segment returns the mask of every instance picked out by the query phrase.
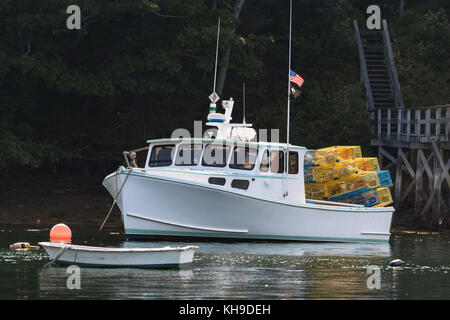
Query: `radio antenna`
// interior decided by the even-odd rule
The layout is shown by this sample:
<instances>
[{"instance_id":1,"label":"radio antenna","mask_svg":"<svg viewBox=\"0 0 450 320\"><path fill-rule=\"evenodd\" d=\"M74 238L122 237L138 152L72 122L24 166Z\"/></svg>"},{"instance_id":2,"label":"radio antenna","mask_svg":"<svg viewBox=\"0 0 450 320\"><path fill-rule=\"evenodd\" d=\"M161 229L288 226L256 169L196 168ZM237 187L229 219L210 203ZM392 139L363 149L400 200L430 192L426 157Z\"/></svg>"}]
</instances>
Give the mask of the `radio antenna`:
<instances>
[{"instance_id":1,"label":"radio antenna","mask_svg":"<svg viewBox=\"0 0 450 320\"><path fill-rule=\"evenodd\" d=\"M220 18L219 16L218 23L217 35L216 46L216 51L215 66L214 81L213 92L209 97L212 103L216 103L220 98L218 94L216 92L216 78L217 74L218 54L219 45L220 31Z\"/></svg>"},{"instance_id":2,"label":"radio antenna","mask_svg":"<svg viewBox=\"0 0 450 320\"><path fill-rule=\"evenodd\" d=\"M245 82L243 82L243 121L244 125L246 123L245 118Z\"/></svg>"}]
</instances>

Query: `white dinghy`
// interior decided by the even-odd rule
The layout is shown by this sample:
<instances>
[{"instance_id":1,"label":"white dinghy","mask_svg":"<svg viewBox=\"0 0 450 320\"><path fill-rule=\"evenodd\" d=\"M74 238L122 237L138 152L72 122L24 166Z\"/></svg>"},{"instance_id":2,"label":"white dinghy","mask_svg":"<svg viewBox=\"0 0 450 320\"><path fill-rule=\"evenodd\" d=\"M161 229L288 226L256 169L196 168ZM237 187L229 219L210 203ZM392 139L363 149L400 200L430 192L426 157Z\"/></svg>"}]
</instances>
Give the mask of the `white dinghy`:
<instances>
[{"instance_id":1,"label":"white dinghy","mask_svg":"<svg viewBox=\"0 0 450 320\"><path fill-rule=\"evenodd\" d=\"M47 242L38 242L42 246L53 261L59 263L83 266L106 267L121 267L144 268L175 268L189 265L192 263L194 254L198 246L171 247L155 248L122 248L98 247Z\"/></svg>"}]
</instances>

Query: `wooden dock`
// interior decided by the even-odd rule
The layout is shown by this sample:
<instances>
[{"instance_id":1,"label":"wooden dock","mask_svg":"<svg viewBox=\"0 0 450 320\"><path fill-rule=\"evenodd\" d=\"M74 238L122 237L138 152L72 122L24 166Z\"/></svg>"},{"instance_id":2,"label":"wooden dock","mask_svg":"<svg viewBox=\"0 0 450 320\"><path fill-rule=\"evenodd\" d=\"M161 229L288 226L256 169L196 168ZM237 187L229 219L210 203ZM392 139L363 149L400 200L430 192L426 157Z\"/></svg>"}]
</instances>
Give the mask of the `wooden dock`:
<instances>
[{"instance_id":1,"label":"wooden dock","mask_svg":"<svg viewBox=\"0 0 450 320\"><path fill-rule=\"evenodd\" d=\"M450 133L450 105L441 105L421 108L378 109L376 113L377 133L377 138L371 141L371 145L378 147L378 156L380 164L385 170L395 166L395 180L394 203L396 208L400 207L402 201L406 199L408 195L414 195L414 209L417 223L422 220L429 220L429 227L435 231L446 226L449 217L450 199L449 193L450 187L450 143L449 139ZM431 218L426 219L425 214L431 210ZM447 190L443 189L443 184L448 186ZM423 188L426 181L427 188Z\"/></svg>"},{"instance_id":2,"label":"wooden dock","mask_svg":"<svg viewBox=\"0 0 450 320\"><path fill-rule=\"evenodd\" d=\"M450 105L439 105L417 108L409 108L404 106L396 68L393 57L390 39L386 20L382 21L382 30L364 30L360 32L357 22L353 22L355 34L357 39L361 68L361 79L366 91L366 108L374 126L373 130L376 137L371 141L371 145L377 147L380 166L384 169L390 169L391 173L395 172L394 205L397 210L402 207L403 201L408 198L414 198L415 225L425 222L433 231L445 228L449 217L450 203L450 140Z\"/></svg>"}]
</instances>

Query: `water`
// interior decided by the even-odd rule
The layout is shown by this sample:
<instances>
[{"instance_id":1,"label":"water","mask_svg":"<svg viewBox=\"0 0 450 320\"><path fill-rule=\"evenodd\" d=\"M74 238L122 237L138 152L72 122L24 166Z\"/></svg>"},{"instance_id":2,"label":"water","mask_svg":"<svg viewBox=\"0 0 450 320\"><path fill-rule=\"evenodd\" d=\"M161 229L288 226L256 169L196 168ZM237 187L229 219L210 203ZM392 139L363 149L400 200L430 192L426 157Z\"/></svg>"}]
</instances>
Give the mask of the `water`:
<instances>
[{"instance_id":1,"label":"water","mask_svg":"<svg viewBox=\"0 0 450 320\"><path fill-rule=\"evenodd\" d=\"M25 241L35 244L39 241L48 241L49 229L32 229L2 226L0 232L0 299L448 299L450 295L450 238L448 234L393 234L390 244L272 243L233 243L191 242L200 247L190 268L180 269L125 269L81 268L81 290L68 290L66 283L69 276L66 267L41 268L49 260L44 250L14 251L8 248L11 243ZM122 234L111 232L98 233L92 228L73 227L73 243L89 245L159 247L170 245L187 245L181 242L125 242ZM378 266L380 270L380 289L367 289L368 266ZM389 262L397 258L404 260L406 264L397 268L388 267Z\"/></svg>"}]
</instances>

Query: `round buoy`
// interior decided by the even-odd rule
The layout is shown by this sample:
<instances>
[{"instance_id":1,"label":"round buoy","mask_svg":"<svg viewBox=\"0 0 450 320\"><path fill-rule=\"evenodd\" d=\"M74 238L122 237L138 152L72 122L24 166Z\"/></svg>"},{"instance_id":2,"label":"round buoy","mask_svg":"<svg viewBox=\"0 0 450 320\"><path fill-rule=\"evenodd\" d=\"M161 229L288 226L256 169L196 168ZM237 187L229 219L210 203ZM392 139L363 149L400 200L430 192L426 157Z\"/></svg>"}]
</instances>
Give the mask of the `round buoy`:
<instances>
[{"instance_id":1,"label":"round buoy","mask_svg":"<svg viewBox=\"0 0 450 320\"><path fill-rule=\"evenodd\" d=\"M52 227L50 231L50 242L69 242L71 241L72 233L70 228L66 225L62 223L61 223Z\"/></svg>"},{"instance_id":2,"label":"round buoy","mask_svg":"<svg viewBox=\"0 0 450 320\"><path fill-rule=\"evenodd\" d=\"M401 266L401 265L405 262L400 259L396 259L390 262L390 266L393 267Z\"/></svg>"}]
</instances>

